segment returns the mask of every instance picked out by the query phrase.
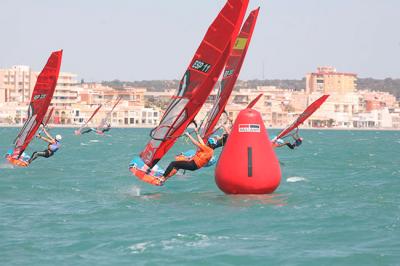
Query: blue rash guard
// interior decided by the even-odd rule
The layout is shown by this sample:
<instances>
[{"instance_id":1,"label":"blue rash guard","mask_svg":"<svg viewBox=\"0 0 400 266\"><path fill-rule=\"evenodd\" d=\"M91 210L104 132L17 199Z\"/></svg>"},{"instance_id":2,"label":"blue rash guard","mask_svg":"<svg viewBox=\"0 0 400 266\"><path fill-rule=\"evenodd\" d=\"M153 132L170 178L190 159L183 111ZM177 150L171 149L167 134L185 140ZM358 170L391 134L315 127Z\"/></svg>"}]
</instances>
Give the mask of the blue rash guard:
<instances>
[{"instance_id":1,"label":"blue rash guard","mask_svg":"<svg viewBox=\"0 0 400 266\"><path fill-rule=\"evenodd\" d=\"M58 141L57 141L54 143L49 145L48 148L51 152L55 153L61 146L61 143Z\"/></svg>"}]
</instances>

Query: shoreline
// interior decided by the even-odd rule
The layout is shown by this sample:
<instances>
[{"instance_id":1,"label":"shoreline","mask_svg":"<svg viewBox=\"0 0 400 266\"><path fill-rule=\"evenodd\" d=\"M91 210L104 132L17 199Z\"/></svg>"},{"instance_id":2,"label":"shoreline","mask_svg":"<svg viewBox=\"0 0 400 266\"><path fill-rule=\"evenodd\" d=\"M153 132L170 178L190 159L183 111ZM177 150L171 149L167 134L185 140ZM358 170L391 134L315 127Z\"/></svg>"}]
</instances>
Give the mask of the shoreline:
<instances>
[{"instance_id":1,"label":"shoreline","mask_svg":"<svg viewBox=\"0 0 400 266\"><path fill-rule=\"evenodd\" d=\"M400 128L338 128L334 127L330 128L305 127L304 127L299 128L302 130L321 130L326 131L324 130L331 131L400 131ZM135 126L114 126L111 128L120 129L151 129L155 127L156 126L139 126L141 127ZM51 128L79 128L79 125L65 125L53 124L49 124L48 127ZM22 127L22 124L0 124L0 128L18 128ZM277 130L281 130L284 128L280 127L266 127L268 131L270 129Z\"/></svg>"}]
</instances>

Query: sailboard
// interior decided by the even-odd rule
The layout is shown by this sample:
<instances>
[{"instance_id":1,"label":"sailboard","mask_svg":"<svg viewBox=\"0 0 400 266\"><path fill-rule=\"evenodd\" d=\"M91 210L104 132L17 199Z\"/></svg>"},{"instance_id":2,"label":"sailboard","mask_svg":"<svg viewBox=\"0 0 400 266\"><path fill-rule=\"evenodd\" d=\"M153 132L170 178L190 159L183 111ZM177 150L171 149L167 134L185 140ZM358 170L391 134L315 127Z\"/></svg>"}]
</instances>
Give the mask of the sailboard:
<instances>
[{"instance_id":1,"label":"sailboard","mask_svg":"<svg viewBox=\"0 0 400 266\"><path fill-rule=\"evenodd\" d=\"M8 151L6 157L9 162L15 165L24 167L28 166L28 161L29 157L24 152L32 140L43 121L51 101L56 87L62 60L62 50L56 51L51 54L45 66L38 77L33 91L28 109L28 116L23 126L14 141L14 148ZM45 121L46 125L49 121Z\"/></svg>"},{"instance_id":2,"label":"sailboard","mask_svg":"<svg viewBox=\"0 0 400 266\"><path fill-rule=\"evenodd\" d=\"M142 167L137 163L140 159L151 170L163 157L192 122L209 95L218 79L227 60L231 49L233 45L233 36L237 35L248 5L248 0L228 0L218 15L209 28L187 69L180 83L176 96L173 97L162 118L159 125L150 132L151 139L140 154L140 158L134 158L130 164L130 171L139 178L139 172L148 171Z\"/></svg>"},{"instance_id":3,"label":"sailboard","mask_svg":"<svg viewBox=\"0 0 400 266\"><path fill-rule=\"evenodd\" d=\"M83 128L85 128L88 124L93 118L95 116L102 106L102 104L100 104L93 112L89 119L78 129L74 131L75 135L80 135Z\"/></svg>"},{"instance_id":4,"label":"sailboard","mask_svg":"<svg viewBox=\"0 0 400 266\"><path fill-rule=\"evenodd\" d=\"M117 100L110 111L106 114L105 118L102 119L96 130L97 133L100 134L105 134L101 131L104 127L105 129L106 124L109 123L111 124L111 116L113 112L116 107L120 102L122 98L120 97L118 97Z\"/></svg>"},{"instance_id":5,"label":"sailboard","mask_svg":"<svg viewBox=\"0 0 400 266\"><path fill-rule=\"evenodd\" d=\"M225 107L232 92L238 77L251 41L254 30L257 20L260 7L250 12L250 13L242 27L240 32L235 41L235 44L232 49L226 65L220 87L215 101L212 108L206 117L206 121L200 130L200 134L205 141L215 132L215 128L225 110Z\"/></svg>"},{"instance_id":6,"label":"sailboard","mask_svg":"<svg viewBox=\"0 0 400 266\"><path fill-rule=\"evenodd\" d=\"M284 138L288 136L293 130L297 129L299 125L300 125L310 117L315 111L319 109L321 105L325 102L329 95L324 95L315 101L305 109L293 123L279 133L274 139L274 140Z\"/></svg>"}]
</instances>

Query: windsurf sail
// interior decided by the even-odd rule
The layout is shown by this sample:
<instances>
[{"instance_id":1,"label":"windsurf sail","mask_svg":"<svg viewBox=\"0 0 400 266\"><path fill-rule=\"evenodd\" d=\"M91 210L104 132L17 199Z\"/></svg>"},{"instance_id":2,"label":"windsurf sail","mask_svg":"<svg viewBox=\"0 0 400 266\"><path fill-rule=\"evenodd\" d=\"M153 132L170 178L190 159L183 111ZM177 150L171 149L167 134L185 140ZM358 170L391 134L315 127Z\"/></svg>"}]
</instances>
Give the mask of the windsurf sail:
<instances>
[{"instance_id":1,"label":"windsurf sail","mask_svg":"<svg viewBox=\"0 0 400 266\"><path fill-rule=\"evenodd\" d=\"M51 117L54 110L54 107L52 107L48 113L48 114L45 120L42 121L43 128L42 128L40 129L38 134L40 135L42 133L43 129L44 128L48 126L47 125Z\"/></svg>"},{"instance_id":2,"label":"windsurf sail","mask_svg":"<svg viewBox=\"0 0 400 266\"><path fill-rule=\"evenodd\" d=\"M110 121L112 113L117 105L120 103L121 99L121 97L118 97L117 101L116 102L110 111L106 114L105 118L103 118L101 122L97 128L97 130L100 130L104 128L107 123L110 123L111 125L111 121Z\"/></svg>"},{"instance_id":3,"label":"windsurf sail","mask_svg":"<svg viewBox=\"0 0 400 266\"><path fill-rule=\"evenodd\" d=\"M163 116L159 125L150 132L151 140L140 154L140 156L144 163L151 168L164 156L192 121L206 100L218 79L226 62L233 45L233 36L237 36L241 24L248 5L248 0L228 0L227 2L209 28L199 47L189 65L180 83L176 96L174 96Z\"/></svg>"},{"instance_id":4,"label":"windsurf sail","mask_svg":"<svg viewBox=\"0 0 400 266\"><path fill-rule=\"evenodd\" d=\"M62 50L52 53L43 69L38 77L32 94L28 110L28 117L14 142L15 147L11 157L18 158L27 147L36 133L43 120L52 99L57 84L62 58Z\"/></svg>"},{"instance_id":5,"label":"windsurf sail","mask_svg":"<svg viewBox=\"0 0 400 266\"><path fill-rule=\"evenodd\" d=\"M262 93L260 94L254 99L250 102L246 108L252 108L256 105L259 100L263 95Z\"/></svg>"},{"instance_id":6,"label":"windsurf sail","mask_svg":"<svg viewBox=\"0 0 400 266\"><path fill-rule=\"evenodd\" d=\"M213 107L208 114L205 123L201 128L200 133L203 139L207 139L215 131L215 127L224 111L227 103L238 77L251 40L258 16L259 8L257 8L250 13L236 39L226 65L220 87L215 101Z\"/></svg>"},{"instance_id":7,"label":"windsurf sail","mask_svg":"<svg viewBox=\"0 0 400 266\"><path fill-rule=\"evenodd\" d=\"M80 128L75 131L76 134L80 134L83 128L85 128L88 124L93 118L95 116L102 106L102 104L100 104L94 111L90 117Z\"/></svg>"},{"instance_id":8,"label":"windsurf sail","mask_svg":"<svg viewBox=\"0 0 400 266\"><path fill-rule=\"evenodd\" d=\"M298 118L289 126L280 132L276 138L275 139L285 138L287 136L300 125L310 117L316 110L320 108L320 107L326 100L329 96L330 95L324 95L318 99L308 106L302 114L300 114Z\"/></svg>"},{"instance_id":9,"label":"windsurf sail","mask_svg":"<svg viewBox=\"0 0 400 266\"><path fill-rule=\"evenodd\" d=\"M49 122L51 117L54 110L54 107L52 107L48 113L47 117L44 123L42 123L44 127L46 127L48 123Z\"/></svg>"}]
</instances>

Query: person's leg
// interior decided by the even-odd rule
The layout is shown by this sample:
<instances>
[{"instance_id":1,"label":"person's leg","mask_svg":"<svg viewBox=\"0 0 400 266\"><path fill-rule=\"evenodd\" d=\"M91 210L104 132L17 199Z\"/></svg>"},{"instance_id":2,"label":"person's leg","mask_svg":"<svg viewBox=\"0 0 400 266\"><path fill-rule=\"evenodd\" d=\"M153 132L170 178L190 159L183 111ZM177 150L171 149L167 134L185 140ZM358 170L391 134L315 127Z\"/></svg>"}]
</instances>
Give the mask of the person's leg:
<instances>
[{"instance_id":1,"label":"person's leg","mask_svg":"<svg viewBox=\"0 0 400 266\"><path fill-rule=\"evenodd\" d=\"M88 128L83 130L82 129L81 134L85 134L90 132L93 130L90 128Z\"/></svg>"},{"instance_id":2,"label":"person's leg","mask_svg":"<svg viewBox=\"0 0 400 266\"><path fill-rule=\"evenodd\" d=\"M199 169L193 160L190 161L175 161L171 162L164 173L163 177L168 177L168 176L173 169L179 170L180 169L188 170L193 171Z\"/></svg>"},{"instance_id":3,"label":"person's leg","mask_svg":"<svg viewBox=\"0 0 400 266\"><path fill-rule=\"evenodd\" d=\"M37 151L33 153L31 157L28 162L29 163L30 163L39 157L47 157L45 158L49 157L49 151L47 150L39 152L37 152Z\"/></svg>"},{"instance_id":4,"label":"person's leg","mask_svg":"<svg viewBox=\"0 0 400 266\"><path fill-rule=\"evenodd\" d=\"M294 149L295 147L296 146L290 143L286 143L285 145L287 145L290 149Z\"/></svg>"}]
</instances>

